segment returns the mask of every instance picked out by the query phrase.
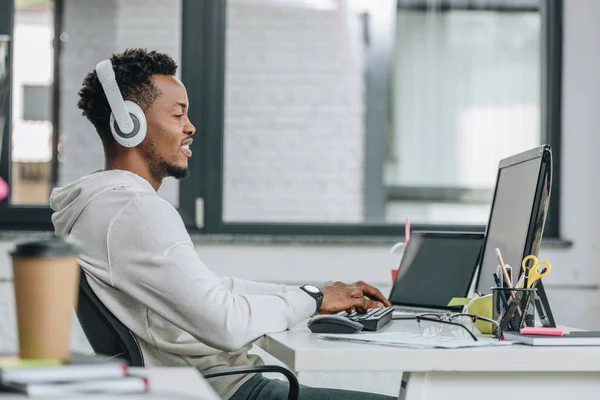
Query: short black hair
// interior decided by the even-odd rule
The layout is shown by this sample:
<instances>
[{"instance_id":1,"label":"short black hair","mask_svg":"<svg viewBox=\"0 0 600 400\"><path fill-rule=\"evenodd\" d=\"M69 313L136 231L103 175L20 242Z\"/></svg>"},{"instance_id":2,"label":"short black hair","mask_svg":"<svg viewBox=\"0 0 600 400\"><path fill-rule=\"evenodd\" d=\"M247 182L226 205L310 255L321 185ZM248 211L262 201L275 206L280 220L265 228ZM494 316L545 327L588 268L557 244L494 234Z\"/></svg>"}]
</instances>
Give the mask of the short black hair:
<instances>
[{"instance_id":1,"label":"short black hair","mask_svg":"<svg viewBox=\"0 0 600 400\"><path fill-rule=\"evenodd\" d=\"M167 75L175 75L178 66L169 55L155 51L149 51L145 49L139 48L135 49L127 49L121 53L113 54L110 59L114 70L117 83L124 99L137 103L145 112L160 94L159 90L153 85L151 78L154 74ZM116 142L110 130L109 121L111 110L95 70L87 74L78 93L79 97L78 106L82 111L82 115L86 117L95 127L105 147L109 144Z\"/></svg>"}]
</instances>

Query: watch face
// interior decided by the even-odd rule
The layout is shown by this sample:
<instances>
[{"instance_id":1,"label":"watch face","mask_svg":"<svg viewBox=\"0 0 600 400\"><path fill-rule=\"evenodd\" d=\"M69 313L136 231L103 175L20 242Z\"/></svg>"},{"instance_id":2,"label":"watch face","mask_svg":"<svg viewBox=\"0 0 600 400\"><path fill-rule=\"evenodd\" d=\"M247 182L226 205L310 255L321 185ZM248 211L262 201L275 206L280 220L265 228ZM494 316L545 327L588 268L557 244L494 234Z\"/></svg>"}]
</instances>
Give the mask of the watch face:
<instances>
[{"instance_id":1,"label":"watch face","mask_svg":"<svg viewBox=\"0 0 600 400\"><path fill-rule=\"evenodd\" d=\"M307 284L303 286L307 291L314 294L319 294L320 292L320 288L319 290L316 286Z\"/></svg>"}]
</instances>

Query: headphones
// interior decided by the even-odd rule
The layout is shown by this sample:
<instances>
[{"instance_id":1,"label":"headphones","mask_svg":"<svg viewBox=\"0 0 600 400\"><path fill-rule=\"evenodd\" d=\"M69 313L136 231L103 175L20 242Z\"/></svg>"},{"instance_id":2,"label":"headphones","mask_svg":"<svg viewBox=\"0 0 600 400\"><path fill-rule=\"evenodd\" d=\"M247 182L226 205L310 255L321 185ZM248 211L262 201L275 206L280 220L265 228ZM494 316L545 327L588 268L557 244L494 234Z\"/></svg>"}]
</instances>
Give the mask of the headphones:
<instances>
[{"instance_id":1,"label":"headphones","mask_svg":"<svg viewBox=\"0 0 600 400\"><path fill-rule=\"evenodd\" d=\"M112 112L110 116L110 129L116 141L120 144L126 147L134 147L140 144L146 136L147 124L143 110L135 103L130 101L124 101L116 80L112 64L110 60L105 60L100 62L96 66L96 72L107 99Z\"/></svg>"}]
</instances>

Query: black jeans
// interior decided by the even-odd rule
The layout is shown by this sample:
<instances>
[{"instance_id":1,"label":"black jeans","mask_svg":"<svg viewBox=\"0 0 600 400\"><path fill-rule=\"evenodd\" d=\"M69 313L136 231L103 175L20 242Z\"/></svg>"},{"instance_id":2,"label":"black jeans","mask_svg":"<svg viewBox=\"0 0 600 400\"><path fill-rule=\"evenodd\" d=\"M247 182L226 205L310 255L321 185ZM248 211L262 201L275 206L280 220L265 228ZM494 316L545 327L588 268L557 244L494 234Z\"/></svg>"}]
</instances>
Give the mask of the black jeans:
<instances>
[{"instance_id":1,"label":"black jeans","mask_svg":"<svg viewBox=\"0 0 600 400\"><path fill-rule=\"evenodd\" d=\"M257 374L241 386L229 400L287 400L289 385L286 381L264 378L261 374ZM393 400L397 398L383 395L346 390L321 388L314 388L301 385L299 399L302 400Z\"/></svg>"}]
</instances>

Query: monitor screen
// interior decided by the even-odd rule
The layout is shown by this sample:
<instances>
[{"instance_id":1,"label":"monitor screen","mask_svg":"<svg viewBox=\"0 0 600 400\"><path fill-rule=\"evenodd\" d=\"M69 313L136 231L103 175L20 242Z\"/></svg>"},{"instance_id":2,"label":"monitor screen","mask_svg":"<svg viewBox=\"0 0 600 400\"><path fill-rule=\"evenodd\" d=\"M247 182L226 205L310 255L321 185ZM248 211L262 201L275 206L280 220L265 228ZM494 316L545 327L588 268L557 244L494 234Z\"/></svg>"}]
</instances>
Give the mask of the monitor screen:
<instances>
[{"instance_id":1,"label":"monitor screen","mask_svg":"<svg viewBox=\"0 0 600 400\"><path fill-rule=\"evenodd\" d=\"M413 232L404 255L389 298L390 302L395 305L438 308L448 308L447 305L453 297L466 297L468 293L477 267L484 236L482 233Z\"/></svg>"},{"instance_id":2,"label":"monitor screen","mask_svg":"<svg viewBox=\"0 0 600 400\"><path fill-rule=\"evenodd\" d=\"M541 232L532 233L531 224L537 218L531 218L536 209L535 205L540 201L536 199L541 173L542 157L538 156L514 163L500 168L497 180L494 198L487 228L477 288L481 293L491 293L490 288L495 286L493 275L499 263L496 253L496 249L500 250L504 262L512 267L514 282L520 274L521 264L525 252L531 251L532 239L530 235L539 236Z\"/></svg>"}]
</instances>

